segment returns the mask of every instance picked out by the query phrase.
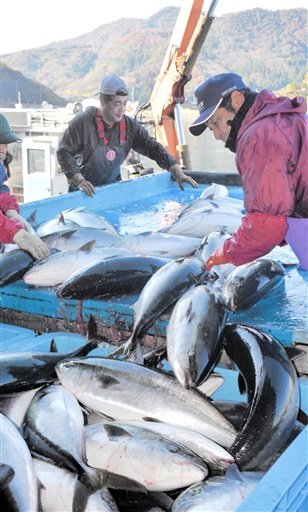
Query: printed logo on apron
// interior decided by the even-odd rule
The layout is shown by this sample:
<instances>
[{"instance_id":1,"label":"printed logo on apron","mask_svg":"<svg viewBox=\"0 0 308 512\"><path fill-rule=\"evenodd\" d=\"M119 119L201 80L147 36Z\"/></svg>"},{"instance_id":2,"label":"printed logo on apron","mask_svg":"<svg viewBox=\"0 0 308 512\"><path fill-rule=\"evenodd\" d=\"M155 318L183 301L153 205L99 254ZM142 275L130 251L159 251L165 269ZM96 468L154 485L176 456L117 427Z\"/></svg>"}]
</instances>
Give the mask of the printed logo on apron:
<instances>
[{"instance_id":1,"label":"printed logo on apron","mask_svg":"<svg viewBox=\"0 0 308 512\"><path fill-rule=\"evenodd\" d=\"M113 161L116 157L116 152L113 150L111 149L107 151L106 156L107 160L109 161Z\"/></svg>"}]
</instances>

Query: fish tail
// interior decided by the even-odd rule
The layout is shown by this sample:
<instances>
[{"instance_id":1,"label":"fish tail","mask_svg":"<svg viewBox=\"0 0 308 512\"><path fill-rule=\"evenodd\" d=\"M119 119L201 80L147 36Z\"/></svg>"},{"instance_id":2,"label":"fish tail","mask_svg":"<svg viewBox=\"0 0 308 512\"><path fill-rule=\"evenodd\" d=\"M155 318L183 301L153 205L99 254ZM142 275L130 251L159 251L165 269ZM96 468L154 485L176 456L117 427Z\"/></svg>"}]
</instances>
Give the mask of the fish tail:
<instances>
[{"instance_id":1,"label":"fish tail","mask_svg":"<svg viewBox=\"0 0 308 512\"><path fill-rule=\"evenodd\" d=\"M122 356L121 358L127 359L132 356L133 358L135 351L137 354L137 344L136 339L133 334L127 341L122 344L110 354L107 356L112 359L116 359Z\"/></svg>"}]
</instances>

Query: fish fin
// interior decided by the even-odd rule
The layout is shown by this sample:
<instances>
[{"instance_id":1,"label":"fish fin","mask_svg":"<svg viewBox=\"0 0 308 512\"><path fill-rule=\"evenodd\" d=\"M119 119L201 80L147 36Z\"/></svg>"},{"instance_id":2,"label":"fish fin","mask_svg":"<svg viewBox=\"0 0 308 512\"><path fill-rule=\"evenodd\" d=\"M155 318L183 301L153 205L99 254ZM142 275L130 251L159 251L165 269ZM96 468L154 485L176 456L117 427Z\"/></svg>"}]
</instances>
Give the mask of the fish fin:
<instances>
[{"instance_id":1,"label":"fish fin","mask_svg":"<svg viewBox=\"0 0 308 512\"><path fill-rule=\"evenodd\" d=\"M228 234L227 228L225 227L221 227L220 230L220 234L224 235L227 234ZM231 238L231 235L230 236Z\"/></svg>"},{"instance_id":2,"label":"fish fin","mask_svg":"<svg viewBox=\"0 0 308 512\"><path fill-rule=\"evenodd\" d=\"M89 341L92 340L96 340L97 342L98 347L100 347L100 342L106 342L110 344L110 340L100 334L97 326L97 322L92 314L90 314L87 326L87 331L86 336Z\"/></svg>"},{"instance_id":3,"label":"fish fin","mask_svg":"<svg viewBox=\"0 0 308 512\"><path fill-rule=\"evenodd\" d=\"M35 224L37 219L37 209L36 209L34 210L33 210L29 217L28 216L27 221L31 224Z\"/></svg>"},{"instance_id":4,"label":"fish fin","mask_svg":"<svg viewBox=\"0 0 308 512\"><path fill-rule=\"evenodd\" d=\"M216 208L220 207L218 206L220 205L216 202L215 202L214 198L210 200L210 203ZM206 209L205 211L207 211Z\"/></svg>"},{"instance_id":5,"label":"fish fin","mask_svg":"<svg viewBox=\"0 0 308 512\"><path fill-rule=\"evenodd\" d=\"M51 353L58 352L58 349L55 341L53 337L50 344L50 351Z\"/></svg>"},{"instance_id":6,"label":"fish fin","mask_svg":"<svg viewBox=\"0 0 308 512\"><path fill-rule=\"evenodd\" d=\"M142 417L142 420L148 422L162 423L164 423L159 420L155 418L149 417Z\"/></svg>"},{"instance_id":7,"label":"fish fin","mask_svg":"<svg viewBox=\"0 0 308 512\"><path fill-rule=\"evenodd\" d=\"M142 351L141 346L138 344L136 344L135 348L129 352L125 358L126 360L130 361L143 365L144 363L144 355Z\"/></svg>"},{"instance_id":8,"label":"fish fin","mask_svg":"<svg viewBox=\"0 0 308 512\"><path fill-rule=\"evenodd\" d=\"M82 477L76 480L74 487L74 492L72 506L72 512L79 512L86 511L87 505L89 498L90 495L96 491L88 486L86 481L83 481Z\"/></svg>"},{"instance_id":9,"label":"fish fin","mask_svg":"<svg viewBox=\"0 0 308 512\"><path fill-rule=\"evenodd\" d=\"M135 491L140 492L147 495L147 489L143 485L136 481L127 477L112 473L108 471L109 472L105 472L105 484L108 488L113 489L123 489L131 491Z\"/></svg>"},{"instance_id":10,"label":"fish fin","mask_svg":"<svg viewBox=\"0 0 308 512\"><path fill-rule=\"evenodd\" d=\"M46 487L41 480L37 477L36 476L37 481L38 493L38 512L44 512L44 509L42 501L42 491L47 489L46 488Z\"/></svg>"},{"instance_id":11,"label":"fish fin","mask_svg":"<svg viewBox=\"0 0 308 512\"><path fill-rule=\"evenodd\" d=\"M65 210L62 212L60 213L65 214L75 210L78 210L78 208L71 208L66 210Z\"/></svg>"},{"instance_id":12,"label":"fish fin","mask_svg":"<svg viewBox=\"0 0 308 512\"><path fill-rule=\"evenodd\" d=\"M87 253L91 251L95 245L96 244L96 240L91 240L83 245L77 250L80 251L85 252Z\"/></svg>"},{"instance_id":13,"label":"fish fin","mask_svg":"<svg viewBox=\"0 0 308 512\"><path fill-rule=\"evenodd\" d=\"M116 359L120 356L122 356L121 359L126 359L132 354L135 349L136 341L136 339L133 334L127 341L123 343L116 349L107 356L112 359Z\"/></svg>"},{"instance_id":14,"label":"fish fin","mask_svg":"<svg viewBox=\"0 0 308 512\"><path fill-rule=\"evenodd\" d=\"M125 436L130 438L134 437L123 427L119 426L112 423L107 423L105 424L104 425L104 429L106 432L110 441L116 440L117 438Z\"/></svg>"},{"instance_id":15,"label":"fish fin","mask_svg":"<svg viewBox=\"0 0 308 512\"><path fill-rule=\"evenodd\" d=\"M94 339L92 339L87 342L87 343L70 354L70 357L80 357L85 356L94 349L98 347L100 340Z\"/></svg>"},{"instance_id":16,"label":"fish fin","mask_svg":"<svg viewBox=\"0 0 308 512\"><path fill-rule=\"evenodd\" d=\"M295 347L289 346L284 346L284 348L290 360L293 361L299 357L305 354L305 351L301 349Z\"/></svg>"},{"instance_id":17,"label":"fish fin","mask_svg":"<svg viewBox=\"0 0 308 512\"><path fill-rule=\"evenodd\" d=\"M91 314L90 313L87 327L87 338L90 339L96 339L98 338L98 334L97 323L93 315Z\"/></svg>"},{"instance_id":18,"label":"fish fin","mask_svg":"<svg viewBox=\"0 0 308 512\"><path fill-rule=\"evenodd\" d=\"M62 212L60 212L59 219L59 223L61 223L65 225L66 224L64 216Z\"/></svg>"},{"instance_id":19,"label":"fish fin","mask_svg":"<svg viewBox=\"0 0 308 512\"><path fill-rule=\"evenodd\" d=\"M73 230L64 231L66 232L61 232L59 233L59 237L64 238L70 239L74 233L78 231L77 229L71 229Z\"/></svg>"},{"instance_id":20,"label":"fish fin","mask_svg":"<svg viewBox=\"0 0 308 512\"><path fill-rule=\"evenodd\" d=\"M297 417L298 421L302 423L303 425L307 425L308 423L308 415L301 409L299 409L299 412Z\"/></svg>"},{"instance_id":21,"label":"fish fin","mask_svg":"<svg viewBox=\"0 0 308 512\"><path fill-rule=\"evenodd\" d=\"M80 406L82 414L83 414L84 422L85 425L88 425L88 418L91 414L94 411L90 408L87 408L87 407L83 405L84 406ZM116 420L112 417L102 413L96 411L95 414L101 418L103 420L110 421L114 421Z\"/></svg>"}]
</instances>

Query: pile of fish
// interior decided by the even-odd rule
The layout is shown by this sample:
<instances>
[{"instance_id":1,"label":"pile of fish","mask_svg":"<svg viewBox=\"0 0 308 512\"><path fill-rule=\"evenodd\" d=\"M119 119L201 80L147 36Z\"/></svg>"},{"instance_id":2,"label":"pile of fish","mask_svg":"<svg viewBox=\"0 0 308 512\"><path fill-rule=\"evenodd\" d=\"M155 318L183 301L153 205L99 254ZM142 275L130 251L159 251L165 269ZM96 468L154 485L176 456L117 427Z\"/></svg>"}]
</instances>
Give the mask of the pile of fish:
<instances>
[{"instance_id":1,"label":"pile of fish","mask_svg":"<svg viewBox=\"0 0 308 512\"><path fill-rule=\"evenodd\" d=\"M54 218L36 226L34 216L27 220L32 223L34 232L51 248L51 254L45 261L38 263L26 252L9 245L5 252L0 255L0 285L6 285L22 278L27 285L38 287L54 287L59 297L84 299L131 293L140 293L148 280L164 265L179 258L195 257L204 262L214 249L220 247L240 224L244 211L243 201L228 196L228 189L221 185L212 184L203 191L200 197L184 208L176 220L166 227L154 232L146 232L133 235L120 235L112 225L102 216L88 210L84 207L73 208L60 213ZM214 267L211 273L211 280L215 276L220 284L235 268L232 264ZM274 280L268 279L272 286Z\"/></svg>"},{"instance_id":2,"label":"pile of fish","mask_svg":"<svg viewBox=\"0 0 308 512\"><path fill-rule=\"evenodd\" d=\"M247 325L228 323L228 312L240 310L250 306L284 279L284 268L279 262L266 258L236 268L231 265L216 267L210 272L204 271L204 262L209 254L235 231L243 214L243 203L228 197L225 188L213 185L204 191L200 198L182 211L178 219L164 230L132 236L121 236L102 218L80 208L61 213L57 218L38 227L36 231L55 252L43 263L35 264L27 254L15 248L2 254L0 283L4 285L22 277L29 286L57 286L56 292L59 298L97 298L112 294L138 293L138 299L134 305L134 323L130 338L116 349L111 343L106 355L90 354L101 345L98 336L89 333L85 345L71 353L45 352L2 353L0 363L0 418L1 422L0 499L3 509L24 512L151 511L192 512L196 510L235 510L262 476L272 459L284 448L296 426L299 409L299 392L296 372L287 352L275 338ZM247 395L246 403L230 404L213 400L211 396L222 381L213 371L220 359L223 350L239 372L239 390ZM141 339L162 313L169 314L165 346L146 354Z\"/></svg>"},{"instance_id":3,"label":"pile of fish","mask_svg":"<svg viewBox=\"0 0 308 512\"><path fill-rule=\"evenodd\" d=\"M221 332L222 345L238 369L247 394L247 403L231 403L212 400L210 396L224 380L211 371L210 361L202 386L195 388L184 387L170 370L153 368L133 362L95 355L91 356L91 351L99 346L101 340L90 338L85 345L71 353L39 352L2 353L0 395L1 444L0 461L0 498L2 509L23 512L107 511L156 510L172 512L202 510L235 510L264 474L272 458L285 446L295 427L299 409L299 395L296 371L285 350L273 337L245 325L229 324Z\"/></svg>"}]
</instances>

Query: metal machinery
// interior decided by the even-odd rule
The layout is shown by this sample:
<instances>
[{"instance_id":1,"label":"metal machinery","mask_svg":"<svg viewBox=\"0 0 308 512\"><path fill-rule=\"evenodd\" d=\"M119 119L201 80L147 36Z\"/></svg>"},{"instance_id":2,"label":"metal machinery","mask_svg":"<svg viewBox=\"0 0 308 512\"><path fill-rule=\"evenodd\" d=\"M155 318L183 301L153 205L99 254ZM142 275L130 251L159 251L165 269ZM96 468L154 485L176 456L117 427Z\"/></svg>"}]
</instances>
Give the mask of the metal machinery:
<instances>
[{"instance_id":1,"label":"metal machinery","mask_svg":"<svg viewBox=\"0 0 308 512\"><path fill-rule=\"evenodd\" d=\"M189 150L188 146L185 142L181 105L185 102L184 89L185 84L192 78L192 70L214 19L213 14L217 4L218 0L213 0L206 14L202 14L203 0L186 0L180 10L161 69L154 86L149 103L141 107L136 115L151 105L153 117L154 133L155 138L176 158L180 165L187 169L191 169Z\"/></svg>"}]
</instances>

